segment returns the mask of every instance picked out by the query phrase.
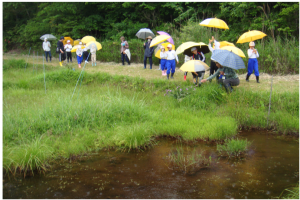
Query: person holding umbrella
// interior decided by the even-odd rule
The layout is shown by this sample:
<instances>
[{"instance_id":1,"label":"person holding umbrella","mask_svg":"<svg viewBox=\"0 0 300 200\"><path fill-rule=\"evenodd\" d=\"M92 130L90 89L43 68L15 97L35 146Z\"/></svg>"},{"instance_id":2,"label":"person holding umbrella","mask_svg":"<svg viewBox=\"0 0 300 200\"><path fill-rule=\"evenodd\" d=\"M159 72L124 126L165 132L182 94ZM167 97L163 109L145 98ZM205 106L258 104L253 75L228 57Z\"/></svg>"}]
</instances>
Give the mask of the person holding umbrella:
<instances>
[{"instance_id":1,"label":"person holding umbrella","mask_svg":"<svg viewBox=\"0 0 300 200\"><path fill-rule=\"evenodd\" d=\"M65 36L61 36L59 41L57 42L57 46L59 54L59 63L62 68L63 61L66 59L65 52L63 43L64 37Z\"/></svg>"},{"instance_id":2,"label":"person holding umbrella","mask_svg":"<svg viewBox=\"0 0 300 200\"><path fill-rule=\"evenodd\" d=\"M126 65L124 63L125 58L128 64L129 66L130 64L130 62L125 52L126 49L129 49L129 45L127 41L126 41L124 36L121 36L120 41L121 39L121 47L120 52L121 50L121 55L122 65Z\"/></svg>"},{"instance_id":3,"label":"person holding umbrella","mask_svg":"<svg viewBox=\"0 0 300 200\"><path fill-rule=\"evenodd\" d=\"M48 63L48 53L49 55L50 61L51 63L51 58L52 58L50 49L51 45L49 41L48 42L46 36L44 39L43 45L43 49L45 53L46 60Z\"/></svg>"},{"instance_id":4,"label":"person holding umbrella","mask_svg":"<svg viewBox=\"0 0 300 200\"><path fill-rule=\"evenodd\" d=\"M195 71L197 72L192 72L194 84L200 86L201 86L201 80L203 79L205 72L206 71ZM198 52L196 47L193 47L191 50L191 51L193 54L191 58L189 59L192 60L202 60L200 61L205 62L205 57L203 53L202 52ZM187 72L185 72L185 76L184 78L186 79ZM198 79L199 77L199 81L198 83Z\"/></svg>"},{"instance_id":5,"label":"person holding umbrella","mask_svg":"<svg viewBox=\"0 0 300 200\"><path fill-rule=\"evenodd\" d=\"M228 67L224 67L221 65L216 61L214 61L218 69L214 74L205 79L201 80L201 83L203 83L207 81L207 80L211 80L216 77L220 75L221 75L222 78L217 81L222 84L225 88L227 92L232 92L233 89L232 86L236 86L239 85L240 81L235 71L232 69Z\"/></svg>"},{"instance_id":6,"label":"person holding umbrella","mask_svg":"<svg viewBox=\"0 0 300 200\"><path fill-rule=\"evenodd\" d=\"M215 40L214 36L212 36L212 40L209 40L209 49L212 53L213 56L214 50L220 49L220 43L216 40ZM210 70L210 76L215 73L218 69L218 66L217 68L216 64L213 59L211 59ZM212 48L211 44L213 40L214 44L214 48ZM217 82L218 80L218 78L220 77L216 77ZM210 81L211 83L211 80Z\"/></svg>"},{"instance_id":7,"label":"person holding umbrella","mask_svg":"<svg viewBox=\"0 0 300 200\"><path fill-rule=\"evenodd\" d=\"M162 76L166 76L167 75L166 73L167 69L166 65L167 59L166 61L167 57L167 53L165 51L165 47L163 46L161 46L160 59L161 57L160 62L162 64L160 64L162 72Z\"/></svg>"},{"instance_id":8,"label":"person holding umbrella","mask_svg":"<svg viewBox=\"0 0 300 200\"><path fill-rule=\"evenodd\" d=\"M253 71L254 69L254 75L255 73L257 83L261 83L259 82L259 78L258 64L257 57L258 59L259 55L256 49L254 49L255 45L255 44L252 40L249 44L250 49L249 47L247 54L248 52L248 59L249 57L248 64L248 72L246 76L246 81L249 82L249 78Z\"/></svg>"},{"instance_id":9,"label":"person holding umbrella","mask_svg":"<svg viewBox=\"0 0 300 200\"><path fill-rule=\"evenodd\" d=\"M177 55L175 51L176 50L172 50L172 45L170 44L166 47L168 48L167 55L167 60L166 64L167 70L167 79L169 79L170 71L171 73L171 79L174 79L173 74L174 76L176 64L175 60L176 58L177 64L179 64L179 60Z\"/></svg>"},{"instance_id":10,"label":"person holding umbrella","mask_svg":"<svg viewBox=\"0 0 300 200\"><path fill-rule=\"evenodd\" d=\"M144 44L145 53L144 54L144 69L146 69L147 59L148 58L149 58L150 68L151 70L152 68L152 55L154 51L154 47L150 47L150 45L152 38L153 37L149 36L146 38L147 40Z\"/></svg>"},{"instance_id":11,"label":"person holding umbrella","mask_svg":"<svg viewBox=\"0 0 300 200\"><path fill-rule=\"evenodd\" d=\"M81 68L81 64L83 59L83 49L81 48L82 42L79 42L80 47L76 49L77 60L78 62L78 67Z\"/></svg>"},{"instance_id":12,"label":"person holding umbrella","mask_svg":"<svg viewBox=\"0 0 300 200\"><path fill-rule=\"evenodd\" d=\"M69 59L72 63L72 52L71 54L72 45L70 44L70 40L68 40L66 45L64 47L66 51L67 57L67 61L69 64Z\"/></svg>"}]
</instances>

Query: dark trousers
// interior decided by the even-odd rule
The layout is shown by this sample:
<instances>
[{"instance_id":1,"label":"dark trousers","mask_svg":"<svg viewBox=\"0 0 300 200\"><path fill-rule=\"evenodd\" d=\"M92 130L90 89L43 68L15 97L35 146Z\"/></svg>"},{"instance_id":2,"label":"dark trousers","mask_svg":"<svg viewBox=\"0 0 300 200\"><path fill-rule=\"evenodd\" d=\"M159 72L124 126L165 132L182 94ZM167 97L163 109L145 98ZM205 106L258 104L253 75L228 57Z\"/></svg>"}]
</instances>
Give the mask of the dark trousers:
<instances>
[{"instance_id":1,"label":"dark trousers","mask_svg":"<svg viewBox=\"0 0 300 200\"><path fill-rule=\"evenodd\" d=\"M128 64L129 66L130 64L130 62L126 54L121 53L122 66L123 65L125 65L124 62L125 59Z\"/></svg>"},{"instance_id":2,"label":"dark trousers","mask_svg":"<svg viewBox=\"0 0 300 200\"><path fill-rule=\"evenodd\" d=\"M66 53L65 52L63 53L59 53L59 62L64 61L66 58Z\"/></svg>"},{"instance_id":3,"label":"dark trousers","mask_svg":"<svg viewBox=\"0 0 300 200\"><path fill-rule=\"evenodd\" d=\"M45 51L45 55L47 63L48 61L48 54L51 62L52 55L51 57L51 51Z\"/></svg>"},{"instance_id":4,"label":"dark trousers","mask_svg":"<svg viewBox=\"0 0 300 200\"><path fill-rule=\"evenodd\" d=\"M215 62L211 60L210 71L210 76L214 74L218 69L218 67L217 67ZM219 77L219 76L217 76L216 78L218 81Z\"/></svg>"},{"instance_id":5,"label":"dark trousers","mask_svg":"<svg viewBox=\"0 0 300 200\"><path fill-rule=\"evenodd\" d=\"M150 68L151 70L152 68L152 57L149 57L144 56L144 68L146 68L147 60L147 58L149 58Z\"/></svg>"},{"instance_id":6,"label":"dark trousers","mask_svg":"<svg viewBox=\"0 0 300 200\"><path fill-rule=\"evenodd\" d=\"M67 60L69 63L69 59L72 63L72 53L70 52L66 52L67 54Z\"/></svg>"},{"instance_id":7,"label":"dark trousers","mask_svg":"<svg viewBox=\"0 0 300 200\"><path fill-rule=\"evenodd\" d=\"M222 84L225 88L227 92L231 92L232 88L231 86L235 86L239 85L240 81L239 78L232 78L230 79L219 79L218 82Z\"/></svg>"},{"instance_id":8,"label":"dark trousers","mask_svg":"<svg viewBox=\"0 0 300 200\"><path fill-rule=\"evenodd\" d=\"M88 55L89 55L88 51L84 51L83 54L83 59L86 61L88 61Z\"/></svg>"}]
</instances>

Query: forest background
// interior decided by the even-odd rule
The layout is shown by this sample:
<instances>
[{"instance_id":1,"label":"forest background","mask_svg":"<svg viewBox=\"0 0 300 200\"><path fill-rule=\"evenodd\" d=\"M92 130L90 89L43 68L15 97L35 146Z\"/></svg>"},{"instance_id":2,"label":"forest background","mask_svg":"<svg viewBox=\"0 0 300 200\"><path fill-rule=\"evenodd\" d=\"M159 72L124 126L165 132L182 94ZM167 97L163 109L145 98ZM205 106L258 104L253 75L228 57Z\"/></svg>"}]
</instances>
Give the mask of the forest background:
<instances>
[{"instance_id":1,"label":"forest background","mask_svg":"<svg viewBox=\"0 0 300 200\"><path fill-rule=\"evenodd\" d=\"M129 43L132 56L132 62L143 62L143 40L137 39L135 35L140 28L150 28L156 35L156 31L166 31L173 37L176 47L187 41L203 42L208 44L208 40L213 35L220 41L227 41L232 42L246 53L249 44L235 44L240 35L249 30L259 30L269 35L263 39L258 41L256 47L260 53L260 64L262 72L292 74L299 73L299 2L223 2L104 2L3 2L3 51L6 52L13 49L18 49L28 53L29 48L42 52L42 42L39 38L42 34L50 33L57 37L64 36L69 36L75 39L81 38L87 35L92 35L104 46L97 54L97 60L104 62L121 62L119 49L120 45L120 36L124 35ZM200 21L212 17L216 17L225 21L230 29L225 31L199 26ZM52 41L52 46L56 47L56 41ZM158 64L158 59L154 59L154 63ZM183 56L179 57L182 61Z\"/></svg>"}]
</instances>

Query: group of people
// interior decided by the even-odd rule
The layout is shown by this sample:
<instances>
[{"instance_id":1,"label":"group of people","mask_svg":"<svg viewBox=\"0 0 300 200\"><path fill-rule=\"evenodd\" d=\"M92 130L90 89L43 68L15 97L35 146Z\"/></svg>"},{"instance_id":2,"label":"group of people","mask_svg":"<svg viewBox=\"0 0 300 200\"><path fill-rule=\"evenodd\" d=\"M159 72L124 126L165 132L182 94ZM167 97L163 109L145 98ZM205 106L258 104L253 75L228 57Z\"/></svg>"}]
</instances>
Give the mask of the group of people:
<instances>
[{"instance_id":1,"label":"group of people","mask_svg":"<svg viewBox=\"0 0 300 200\"><path fill-rule=\"evenodd\" d=\"M232 86L237 86L240 82L238 76L234 70L228 67L223 66L219 63L211 58L210 69L210 75L207 79L203 79L205 71L192 72L194 84L199 86L203 83L207 81L211 82L213 78L216 78L217 82L221 83L229 93L232 91ZM160 70L162 71L162 75L168 78L174 79L174 75L176 66L176 60L179 65L179 60L176 52L172 49L172 45L168 44L166 52L164 45L160 45L161 50L160 55ZM248 72L246 76L246 81L249 82L249 78L253 71L256 77L257 84L259 82L259 76L258 63L257 59L259 56L258 52L255 48L255 43L250 41L248 51L247 51L249 60L248 61ZM63 45L64 38L62 35L57 43L57 53L59 53L59 63L61 67L67 56L67 61L72 63L72 56L71 52L72 46L69 39L66 45ZM143 46L145 50L144 55L144 69L146 69L147 59L149 59L150 69L152 69L152 56L154 52L154 47L150 47L152 37L148 36ZM121 55L122 65L125 65L125 59L129 66L130 64L130 56L129 45L124 36L120 37L121 43L121 50L120 48ZM77 57L78 67L81 68L81 64L84 56L87 63L88 55L87 48L81 41L78 45L83 45L84 48L77 48L76 53ZM191 51L193 55L190 57L186 55L185 58L185 62L192 60L200 60L205 63L205 56L202 52L198 52L197 47L192 47ZM50 50L51 45L49 41L45 37L43 44L43 48L45 52L46 61L48 62L48 54L51 62L52 57ZM209 40L209 44L208 46L213 55L215 50L220 48L220 44L212 35L212 39ZM92 64L92 66L96 65L96 47L92 46L90 49ZM187 73L186 71L184 74L184 79L186 82ZM212 41L214 44L214 49L212 46Z\"/></svg>"},{"instance_id":2,"label":"group of people","mask_svg":"<svg viewBox=\"0 0 300 200\"><path fill-rule=\"evenodd\" d=\"M71 44L70 40L67 40L67 44L63 45L64 37L65 36L61 36L59 41L57 43L57 47L56 52L59 53L59 62L60 66L63 66L63 62L67 59L67 63L72 62L72 53L71 51L73 47ZM81 68L81 64L83 60L83 58L87 64L88 62L88 49L84 43L80 42L79 41L79 45L85 47L83 48L78 48L76 49L76 53L78 65L79 68ZM50 60L50 63L52 58L50 49L51 45L49 41L47 41L47 38L44 38L43 47L43 49L45 53L46 62L48 62L48 55ZM96 47L92 45L90 49L91 56L92 66L96 65Z\"/></svg>"}]
</instances>

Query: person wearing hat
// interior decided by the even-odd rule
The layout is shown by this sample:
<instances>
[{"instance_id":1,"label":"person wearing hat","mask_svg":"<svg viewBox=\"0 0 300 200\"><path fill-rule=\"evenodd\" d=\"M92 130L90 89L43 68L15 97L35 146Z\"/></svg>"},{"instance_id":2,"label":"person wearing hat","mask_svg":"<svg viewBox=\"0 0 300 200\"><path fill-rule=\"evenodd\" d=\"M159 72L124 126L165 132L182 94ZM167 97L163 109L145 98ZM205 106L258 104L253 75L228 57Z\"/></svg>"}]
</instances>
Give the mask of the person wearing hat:
<instances>
[{"instance_id":1,"label":"person wearing hat","mask_svg":"<svg viewBox=\"0 0 300 200\"><path fill-rule=\"evenodd\" d=\"M64 36L61 36L59 41L57 42L57 46L59 53L59 63L61 67L63 63L63 62L66 58L65 53L63 42L64 38Z\"/></svg>"},{"instance_id":2,"label":"person wearing hat","mask_svg":"<svg viewBox=\"0 0 300 200\"><path fill-rule=\"evenodd\" d=\"M48 63L48 56L49 54L50 61L50 63L52 58L50 49L51 45L49 41L47 41L47 38L44 38L43 47L43 49L45 53L46 60Z\"/></svg>"},{"instance_id":3,"label":"person wearing hat","mask_svg":"<svg viewBox=\"0 0 300 200\"><path fill-rule=\"evenodd\" d=\"M71 52L72 46L69 39L68 41L67 39L67 43L64 47L66 52L67 57L67 61L69 64L69 59L72 63L72 53Z\"/></svg>"},{"instance_id":4,"label":"person wearing hat","mask_svg":"<svg viewBox=\"0 0 300 200\"><path fill-rule=\"evenodd\" d=\"M121 39L121 50L120 48L121 55L122 65L126 65L124 64L124 60L126 60L129 66L130 64L130 62L126 53L125 52L126 49L129 49L129 45L127 41L126 41L124 36L121 36L120 41Z\"/></svg>"},{"instance_id":5,"label":"person wearing hat","mask_svg":"<svg viewBox=\"0 0 300 200\"><path fill-rule=\"evenodd\" d=\"M201 80L203 79L205 72L206 71L197 71L192 73L193 77L193 81L195 85L201 86ZM191 52L193 53L193 57L192 55L191 60L199 60L203 62L205 62L205 57L203 53L202 52L198 52L196 47L192 47L194 48L191 48ZM185 72L185 77L186 79L187 72ZM199 83L198 81L199 78Z\"/></svg>"},{"instance_id":6,"label":"person wearing hat","mask_svg":"<svg viewBox=\"0 0 300 200\"><path fill-rule=\"evenodd\" d=\"M85 62L88 63L88 60L89 54L87 50L88 50L85 43L84 44L83 54Z\"/></svg>"},{"instance_id":7,"label":"person wearing hat","mask_svg":"<svg viewBox=\"0 0 300 200\"><path fill-rule=\"evenodd\" d=\"M80 48L77 48L76 51L77 59L78 63L78 67L81 68L81 64L83 59L83 49L80 47ZM82 42L79 42L79 44L81 47L82 44Z\"/></svg>"},{"instance_id":8,"label":"person wearing hat","mask_svg":"<svg viewBox=\"0 0 300 200\"><path fill-rule=\"evenodd\" d=\"M160 64L162 72L162 76L166 76L167 75L166 73L167 69L166 65L167 59L166 61L167 57L167 53L165 51L165 47L163 46L161 46L160 59L161 57L160 62Z\"/></svg>"},{"instance_id":9,"label":"person wearing hat","mask_svg":"<svg viewBox=\"0 0 300 200\"><path fill-rule=\"evenodd\" d=\"M169 79L170 71L171 73L171 79L174 79L173 75L174 76L176 64L175 60L176 58L177 64L179 64L179 60L177 55L175 51L176 50L172 50L172 45L170 44L166 47L168 48L167 55L167 60L166 64L167 70L167 79Z\"/></svg>"},{"instance_id":10,"label":"person wearing hat","mask_svg":"<svg viewBox=\"0 0 300 200\"><path fill-rule=\"evenodd\" d=\"M259 81L259 77L258 62L257 57L258 59L259 55L256 49L254 49L255 45L255 44L253 41L249 43L250 50L249 48L247 52L248 54L248 72L246 76L246 81L249 82L249 78L253 71L254 69L254 75L255 73L257 83L261 83Z\"/></svg>"},{"instance_id":11,"label":"person wearing hat","mask_svg":"<svg viewBox=\"0 0 300 200\"><path fill-rule=\"evenodd\" d=\"M220 43L216 40L215 40L214 36L212 36L212 40L209 40L209 48L212 53L212 56L214 51L214 50L219 49L220 49ZM217 68L216 64L213 59L211 59L210 70L210 76L215 73L218 69L218 66ZM214 49L211 45L212 42L214 42ZM217 75L216 79L218 82L219 77ZM211 83L211 80L210 81Z\"/></svg>"},{"instance_id":12,"label":"person wearing hat","mask_svg":"<svg viewBox=\"0 0 300 200\"><path fill-rule=\"evenodd\" d=\"M207 80L211 80L216 77L220 75L223 77L217 81L222 84L225 88L228 93L231 92L232 92L233 89L232 86L236 86L239 85L240 81L235 71L232 69L228 67L224 67L218 63L219 62L214 61L218 69L214 74L205 79L201 80L201 83L203 83L207 81Z\"/></svg>"},{"instance_id":13,"label":"person wearing hat","mask_svg":"<svg viewBox=\"0 0 300 200\"><path fill-rule=\"evenodd\" d=\"M147 59L148 58L149 58L150 68L151 70L152 68L152 55L154 51L154 47L150 47L150 44L152 40L152 38L153 37L149 36L146 38L147 40L144 44L145 53L144 54L144 69L146 69Z\"/></svg>"}]
</instances>

